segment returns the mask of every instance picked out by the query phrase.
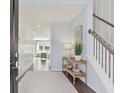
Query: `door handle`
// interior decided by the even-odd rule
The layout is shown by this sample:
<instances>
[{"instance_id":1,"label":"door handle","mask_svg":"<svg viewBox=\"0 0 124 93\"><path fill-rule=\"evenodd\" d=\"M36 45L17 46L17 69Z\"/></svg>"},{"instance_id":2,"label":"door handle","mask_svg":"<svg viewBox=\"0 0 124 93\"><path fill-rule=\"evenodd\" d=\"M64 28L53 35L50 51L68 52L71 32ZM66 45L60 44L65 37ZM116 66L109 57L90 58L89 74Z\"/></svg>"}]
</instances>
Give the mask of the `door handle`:
<instances>
[{"instance_id":1,"label":"door handle","mask_svg":"<svg viewBox=\"0 0 124 93\"><path fill-rule=\"evenodd\" d=\"M19 57L19 53L17 52L15 52L15 57L18 58Z\"/></svg>"},{"instance_id":2,"label":"door handle","mask_svg":"<svg viewBox=\"0 0 124 93\"><path fill-rule=\"evenodd\" d=\"M19 53L17 52L15 52L14 57L15 61L18 61Z\"/></svg>"},{"instance_id":3,"label":"door handle","mask_svg":"<svg viewBox=\"0 0 124 93\"><path fill-rule=\"evenodd\" d=\"M18 69L18 67L10 67L13 69Z\"/></svg>"}]
</instances>

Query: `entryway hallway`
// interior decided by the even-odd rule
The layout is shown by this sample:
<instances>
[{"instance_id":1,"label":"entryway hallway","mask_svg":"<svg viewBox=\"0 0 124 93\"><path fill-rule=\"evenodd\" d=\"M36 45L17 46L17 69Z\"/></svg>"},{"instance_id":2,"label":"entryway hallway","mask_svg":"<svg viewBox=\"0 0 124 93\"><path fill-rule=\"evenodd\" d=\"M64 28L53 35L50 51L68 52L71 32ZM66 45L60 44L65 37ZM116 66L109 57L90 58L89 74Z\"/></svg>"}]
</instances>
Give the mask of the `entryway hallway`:
<instances>
[{"instance_id":1,"label":"entryway hallway","mask_svg":"<svg viewBox=\"0 0 124 93\"><path fill-rule=\"evenodd\" d=\"M21 80L19 83L19 89L18 93L78 93L77 91L70 82L64 75L62 72L45 72L33 71L29 71Z\"/></svg>"},{"instance_id":2,"label":"entryway hallway","mask_svg":"<svg viewBox=\"0 0 124 93\"><path fill-rule=\"evenodd\" d=\"M94 91L84 83L78 79L76 81L75 85L72 84L72 79L69 74L67 77L63 72L52 72L48 71L50 72L40 71L28 71L26 74L21 80L18 85L19 85L19 88L18 93L97 93Z\"/></svg>"},{"instance_id":3,"label":"entryway hallway","mask_svg":"<svg viewBox=\"0 0 124 93\"><path fill-rule=\"evenodd\" d=\"M34 62L32 68L33 71L49 71L50 70L50 66L49 59L45 60L46 61L39 59L41 58L34 58L35 61Z\"/></svg>"}]
</instances>

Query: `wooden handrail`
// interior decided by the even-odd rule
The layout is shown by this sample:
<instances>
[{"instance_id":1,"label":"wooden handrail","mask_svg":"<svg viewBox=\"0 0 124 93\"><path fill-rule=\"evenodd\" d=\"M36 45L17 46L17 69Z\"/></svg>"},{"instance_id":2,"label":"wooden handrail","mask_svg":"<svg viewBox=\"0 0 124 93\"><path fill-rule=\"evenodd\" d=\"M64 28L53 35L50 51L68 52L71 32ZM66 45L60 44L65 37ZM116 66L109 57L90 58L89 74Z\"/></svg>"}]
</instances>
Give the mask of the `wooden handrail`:
<instances>
[{"instance_id":1,"label":"wooden handrail","mask_svg":"<svg viewBox=\"0 0 124 93\"><path fill-rule=\"evenodd\" d=\"M114 50L112 46L105 40L97 33L96 32L91 30L90 28L89 30L89 34L93 35L96 39L97 40L105 47L108 51L114 55Z\"/></svg>"},{"instance_id":2,"label":"wooden handrail","mask_svg":"<svg viewBox=\"0 0 124 93\"><path fill-rule=\"evenodd\" d=\"M94 14L93 15L94 17L100 20L114 28L114 25L111 23L105 20L98 16Z\"/></svg>"}]
</instances>

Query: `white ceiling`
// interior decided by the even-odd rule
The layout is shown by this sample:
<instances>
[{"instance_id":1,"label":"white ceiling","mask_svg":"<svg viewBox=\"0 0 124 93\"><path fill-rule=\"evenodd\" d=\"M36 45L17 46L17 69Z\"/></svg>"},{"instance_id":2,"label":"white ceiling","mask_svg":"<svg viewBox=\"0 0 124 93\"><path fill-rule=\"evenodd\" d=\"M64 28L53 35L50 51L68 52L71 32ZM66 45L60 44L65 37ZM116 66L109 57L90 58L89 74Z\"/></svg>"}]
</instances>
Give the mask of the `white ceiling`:
<instances>
[{"instance_id":1,"label":"white ceiling","mask_svg":"<svg viewBox=\"0 0 124 93\"><path fill-rule=\"evenodd\" d=\"M45 5L48 4L46 5L51 4L82 4L87 3L88 0L19 0L19 4L24 5Z\"/></svg>"},{"instance_id":2,"label":"white ceiling","mask_svg":"<svg viewBox=\"0 0 124 93\"><path fill-rule=\"evenodd\" d=\"M84 3L79 3L79 1L83 1L81 0L77 0L77 2L76 4L76 0L66 0L68 1L61 0L30 0L19 0L21 1L19 5L19 28L22 34L22 36L20 33L20 37L26 35L31 37L32 38L31 36L33 36L34 40L36 38L48 38L50 33L51 23L62 23L71 22L75 17L79 15L79 14L82 10L84 6ZM30 31L30 35L29 35L29 31ZM55 1L53 2L51 1ZM63 3L61 2L63 1ZM39 26L40 24L40 28ZM84 1L86 0L83 0ZM56 4L55 2L56 1Z\"/></svg>"},{"instance_id":3,"label":"white ceiling","mask_svg":"<svg viewBox=\"0 0 124 93\"><path fill-rule=\"evenodd\" d=\"M83 7L83 5L79 4L81 5L77 4L79 5L20 5L19 10L19 14L20 22L24 22L22 23L26 22L33 23L37 22L37 24L41 23L41 22L45 23L43 22L48 23L65 22L69 22L73 20L81 11Z\"/></svg>"}]
</instances>

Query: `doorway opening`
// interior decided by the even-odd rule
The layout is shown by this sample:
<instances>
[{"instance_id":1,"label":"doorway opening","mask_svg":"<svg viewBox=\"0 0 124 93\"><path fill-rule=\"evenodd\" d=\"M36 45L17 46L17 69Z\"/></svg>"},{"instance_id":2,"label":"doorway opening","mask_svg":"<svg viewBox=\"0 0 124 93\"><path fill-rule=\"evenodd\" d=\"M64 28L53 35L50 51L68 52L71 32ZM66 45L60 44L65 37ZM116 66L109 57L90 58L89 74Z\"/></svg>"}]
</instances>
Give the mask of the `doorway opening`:
<instances>
[{"instance_id":1,"label":"doorway opening","mask_svg":"<svg viewBox=\"0 0 124 93\"><path fill-rule=\"evenodd\" d=\"M35 47L36 45L35 50L35 57L34 60L35 58L34 62L33 69L35 71L49 71L50 69L50 60L51 50L50 39L42 40L44 39L40 40L35 40L35 45L36 43Z\"/></svg>"}]
</instances>

